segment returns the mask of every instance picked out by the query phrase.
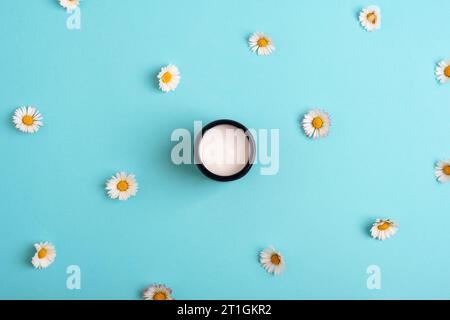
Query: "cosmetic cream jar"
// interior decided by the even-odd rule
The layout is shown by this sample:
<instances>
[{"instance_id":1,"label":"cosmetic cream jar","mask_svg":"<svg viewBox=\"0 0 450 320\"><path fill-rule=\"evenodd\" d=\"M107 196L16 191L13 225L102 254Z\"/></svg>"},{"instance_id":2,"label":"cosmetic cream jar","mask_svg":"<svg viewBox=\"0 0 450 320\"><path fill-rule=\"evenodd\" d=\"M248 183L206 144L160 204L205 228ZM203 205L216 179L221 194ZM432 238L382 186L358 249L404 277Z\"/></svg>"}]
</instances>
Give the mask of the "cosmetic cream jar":
<instances>
[{"instance_id":1,"label":"cosmetic cream jar","mask_svg":"<svg viewBox=\"0 0 450 320\"><path fill-rule=\"evenodd\" d=\"M245 126L235 121L223 119L212 122L202 128L201 132L196 139L194 152L197 166L204 175L214 180L223 182L236 180L241 178L247 174L252 167L255 157L255 150L256 148L254 138Z\"/></svg>"}]
</instances>

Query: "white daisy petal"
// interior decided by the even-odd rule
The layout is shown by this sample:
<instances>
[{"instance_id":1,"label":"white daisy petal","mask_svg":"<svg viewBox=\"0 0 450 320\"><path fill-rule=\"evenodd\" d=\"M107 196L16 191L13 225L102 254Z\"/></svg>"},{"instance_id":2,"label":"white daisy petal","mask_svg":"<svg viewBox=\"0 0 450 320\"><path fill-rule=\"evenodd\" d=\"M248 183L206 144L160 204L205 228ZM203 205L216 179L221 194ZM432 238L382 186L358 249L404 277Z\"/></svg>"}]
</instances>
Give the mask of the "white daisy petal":
<instances>
[{"instance_id":1,"label":"white daisy petal","mask_svg":"<svg viewBox=\"0 0 450 320\"><path fill-rule=\"evenodd\" d=\"M154 284L145 289L142 295L143 295L143 299L148 300L173 300L172 294L172 290L166 286L161 284Z\"/></svg>"},{"instance_id":2,"label":"white daisy petal","mask_svg":"<svg viewBox=\"0 0 450 320\"><path fill-rule=\"evenodd\" d=\"M310 138L316 139L320 137L325 137L328 135L330 128L330 119L329 114L325 112L318 109L313 109L308 112L303 118L301 123L304 131L306 135Z\"/></svg>"},{"instance_id":3,"label":"white daisy petal","mask_svg":"<svg viewBox=\"0 0 450 320\"><path fill-rule=\"evenodd\" d=\"M176 89L179 84L181 78L180 73L178 69L175 65L168 65L168 66L161 68L161 70L157 76L159 83L159 88L164 92L168 92L173 91Z\"/></svg>"},{"instance_id":4,"label":"white daisy petal","mask_svg":"<svg viewBox=\"0 0 450 320\"><path fill-rule=\"evenodd\" d=\"M381 12L379 7L375 6L370 6L366 8L365 8L360 12L359 19L360 22L362 27L367 31L372 32L380 29L381 27Z\"/></svg>"},{"instance_id":5,"label":"white daisy petal","mask_svg":"<svg viewBox=\"0 0 450 320\"><path fill-rule=\"evenodd\" d=\"M450 181L450 159L447 161L438 161L435 168L435 176L438 180L438 181L442 183Z\"/></svg>"},{"instance_id":6,"label":"white daisy petal","mask_svg":"<svg viewBox=\"0 0 450 320\"><path fill-rule=\"evenodd\" d=\"M124 201L128 199L132 196L135 196L138 190L138 183L137 183L134 175L129 175L124 172L120 172L113 176L106 182L106 186L107 194L111 199L118 199Z\"/></svg>"},{"instance_id":7,"label":"white daisy petal","mask_svg":"<svg viewBox=\"0 0 450 320\"><path fill-rule=\"evenodd\" d=\"M438 81L442 84L446 83L450 81L450 60L446 60L439 62L436 68L435 74L437 78Z\"/></svg>"},{"instance_id":8,"label":"white daisy petal","mask_svg":"<svg viewBox=\"0 0 450 320\"><path fill-rule=\"evenodd\" d=\"M80 0L59 0L59 2L61 6L69 11L71 11L78 7Z\"/></svg>"},{"instance_id":9,"label":"white daisy petal","mask_svg":"<svg viewBox=\"0 0 450 320\"><path fill-rule=\"evenodd\" d=\"M373 225L370 230L371 236L376 239L383 241L387 239L396 234L398 227L394 222L389 219L384 220L380 219L377 219Z\"/></svg>"},{"instance_id":10,"label":"white daisy petal","mask_svg":"<svg viewBox=\"0 0 450 320\"><path fill-rule=\"evenodd\" d=\"M56 250L54 246L50 243L49 242L45 242L43 243L38 243L34 244L34 245L36 252L31 261L34 267L38 269L41 269L46 268L51 265L54 261L56 257Z\"/></svg>"},{"instance_id":11,"label":"white daisy petal","mask_svg":"<svg viewBox=\"0 0 450 320\"><path fill-rule=\"evenodd\" d=\"M41 114L37 110L37 109L31 106L26 107L21 107L15 110L14 114L12 118L14 124L17 129L25 133L33 133L38 132L39 128L43 126L43 122L41 121L43 118Z\"/></svg>"},{"instance_id":12,"label":"white daisy petal","mask_svg":"<svg viewBox=\"0 0 450 320\"><path fill-rule=\"evenodd\" d=\"M263 268L269 273L271 273L277 275L281 274L284 271L285 265L284 259L282 255L274 249L272 248L268 248L260 252L260 263Z\"/></svg>"},{"instance_id":13,"label":"white daisy petal","mask_svg":"<svg viewBox=\"0 0 450 320\"><path fill-rule=\"evenodd\" d=\"M271 54L275 49L274 43L270 37L261 32L254 32L250 37L248 41L248 43L249 47L252 52L256 52L258 55L262 55L266 56Z\"/></svg>"}]
</instances>

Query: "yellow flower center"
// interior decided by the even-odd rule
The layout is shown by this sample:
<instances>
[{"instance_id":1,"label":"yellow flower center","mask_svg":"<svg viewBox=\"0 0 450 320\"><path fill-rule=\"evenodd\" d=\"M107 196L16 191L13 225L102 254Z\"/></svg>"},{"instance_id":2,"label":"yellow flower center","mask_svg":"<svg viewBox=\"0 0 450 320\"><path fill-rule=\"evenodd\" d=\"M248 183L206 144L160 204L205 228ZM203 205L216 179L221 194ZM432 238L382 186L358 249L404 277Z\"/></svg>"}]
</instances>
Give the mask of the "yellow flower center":
<instances>
[{"instance_id":1,"label":"yellow flower center","mask_svg":"<svg viewBox=\"0 0 450 320\"><path fill-rule=\"evenodd\" d=\"M128 182L124 180L122 180L117 183L117 189L122 192L127 191L129 186Z\"/></svg>"},{"instance_id":2,"label":"yellow flower center","mask_svg":"<svg viewBox=\"0 0 450 320\"><path fill-rule=\"evenodd\" d=\"M445 165L447 166L444 166L442 170L445 175L450 176L450 165Z\"/></svg>"},{"instance_id":3,"label":"yellow flower center","mask_svg":"<svg viewBox=\"0 0 450 320\"><path fill-rule=\"evenodd\" d=\"M167 299L167 295L163 292L156 292L153 296L153 300L165 300Z\"/></svg>"},{"instance_id":4,"label":"yellow flower center","mask_svg":"<svg viewBox=\"0 0 450 320\"><path fill-rule=\"evenodd\" d=\"M384 231L390 228L391 224L390 222L384 222L384 223L379 225L378 228L380 231Z\"/></svg>"},{"instance_id":5,"label":"yellow flower center","mask_svg":"<svg viewBox=\"0 0 450 320\"><path fill-rule=\"evenodd\" d=\"M444 73L447 78L450 78L450 66L448 66L444 69Z\"/></svg>"},{"instance_id":6,"label":"yellow flower center","mask_svg":"<svg viewBox=\"0 0 450 320\"><path fill-rule=\"evenodd\" d=\"M262 37L258 39L257 44L259 47L263 47L263 48L268 46L269 44L269 40L267 38L263 37Z\"/></svg>"},{"instance_id":7,"label":"yellow flower center","mask_svg":"<svg viewBox=\"0 0 450 320\"><path fill-rule=\"evenodd\" d=\"M375 24L377 21L377 15L373 12L367 14L367 19L370 23Z\"/></svg>"},{"instance_id":8,"label":"yellow flower center","mask_svg":"<svg viewBox=\"0 0 450 320\"><path fill-rule=\"evenodd\" d=\"M280 255L276 254L272 254L271 259L271 263L275 265L279 265L281 263L281 259Z\"/></svg>"},{"instance_id":9,"label":"yellow flower center","mask_svg":"<svg viewBox=\"0 0 450 320\"><path fill-rule=\"evenodd\" d=\"M162 76L161 78L162 82L166 84L170 82L172 78L172 74L169 72L165 72Z\"/></svg>"},{"instance_id":10,"label":"yellow flower center","mask_svg":"<svg viewBox=\"0 0 450 320\"><path fill-rule=\"evenodd\" d=\"M22 119L22 123L25 125L30 126L34 123L34 121L33 117L29 115L25 115Z\"/></svg>"},{"instance_id":11,"label":"yellow flower center","mask_svg":"<svg viewBox=\"0 0 450 320\"><path fill-rule=\"evenodd\" d=\"M319 129L323 127L324 122L322 118L318 116L314 118L312 122L312 126L316 129Z\"/></svg>"},{"instance_id":12,"label":"yellow flower center","mask_svg":"<svg viewBox=\"0 0 450 320\"><path fill-rule=\"evenodd\" d=\"M43 248L41 248L38 252L38 258L41 259L45 258L47 255L47 249Z\"/></svg>"}]
</instances>

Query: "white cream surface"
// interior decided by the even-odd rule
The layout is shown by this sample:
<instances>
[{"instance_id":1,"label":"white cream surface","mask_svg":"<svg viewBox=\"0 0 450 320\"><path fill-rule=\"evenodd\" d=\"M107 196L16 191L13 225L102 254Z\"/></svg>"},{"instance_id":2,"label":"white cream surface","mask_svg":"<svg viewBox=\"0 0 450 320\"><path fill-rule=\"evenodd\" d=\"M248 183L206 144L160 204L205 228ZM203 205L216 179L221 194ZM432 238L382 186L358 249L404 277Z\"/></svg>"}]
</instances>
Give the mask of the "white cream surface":
<instances>
[{"instance_id":1,"label":"white cream surface","mask_svg":"<svg viewBox=\"0 0 450 320\"><path fill-rule=\"evenodd\" d=\"M205 166L207 170L219 176L231 176L241 171L249 161L250 149L250 143L244 131L234 126L227 124L221 124L223 125L218 125L206 131L199 143L198 148L198 156L201 163Z\"/></svg>"}]
</instances>

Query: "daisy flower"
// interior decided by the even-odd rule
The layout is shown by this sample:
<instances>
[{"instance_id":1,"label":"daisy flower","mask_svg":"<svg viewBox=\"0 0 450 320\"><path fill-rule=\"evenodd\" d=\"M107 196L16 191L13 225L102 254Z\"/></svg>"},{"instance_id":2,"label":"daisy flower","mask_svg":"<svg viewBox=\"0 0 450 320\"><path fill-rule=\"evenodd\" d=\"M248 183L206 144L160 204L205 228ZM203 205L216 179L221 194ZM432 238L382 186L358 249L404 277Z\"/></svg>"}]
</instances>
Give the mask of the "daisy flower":
<instances>
[{"instance_id":1,"label":"daisy flower","mask_svg":"<svg viewBox=\"0 0 450 320\"><path fill-rule=\"evenodd\" d=\"M450 159L447 161L438 161L435 168L435 175L437 178L439 182L449 182L450 180Z\"/></svg>"},{"instance_id":2,"label":"daisy flower","mask_svg":"<svg viewBox=\"0 0 450 320\"><path fill-rule=\"evenodd\" d=\"M55 248L52 244L48 242L43 242L45 243L38 243L34 244L34 245L36 252L32 259L32 263L35 268L40 269L46 268L54 262L56 256L56 252Z\"/></svg>"},{"instance_id":3,"label":"daisy flower","mask_svg":"<svg viewBox=\"0 0 450 320\"><path fill-rule=\"evenodd\" d=\"M120 172L107 181L106 185L106 189L109 197L112 199L127 200L130 196L135 196L138 190L138 184L135 179L135 175L129 175L123 172Z\"/></svg>"},{"instance_id":4,"label":"daisy flower","mask_svg":"<svg viewBox=\"0 0 450 320\"><path fill-rule=\"evenodd\" d=\"M171 295L172 294L172 290L164 285L160 284L154 284L145 289L143 293L143 298L146 300L174 300Z\"/></svg>"},{"instance_id":5,"label":"daisy flower","mask_svg":"<svg viewBox=\"0 0 450 320\"><path fill-rule=\"evenodd\" d=\"M161 70L157 76L159 80L159 87L163 92L167 92L174 91L177 87L180 81L181 76L179 70L175 65L169 64L168 66L161 68Z\"/></svg>"},{"instance_id":6,"label":"daisy flower","mask_svg":"<svg viewBox=\"0 0 450 320\"><path fill-rule=\"evenodd\" d=\"M446 83L450 81L450 60L444 60L440 62L439 62L436 68L436 69L435 73L437 78L440 83Z\"/></svg>"},{"instance_id":7,"label":"daisy flower","mask_svg":"<svg viewBox=\"0 0 450 320\"><path fill-rule=\"evenodd\" d=\"M21 131L27 133L34 133L38 131L41 126L43 126L43 122L41 121L43 118L42 116L36 108L31 106L26 107L21 107L15 110L13 117L13 122L16 128Z\"/></svg>"},{"instance_id":8,"label":"daisy flower","mask_svg":"<svg viewBox=\"0 0 450 320\"><path fill-rule=\"evenodd\" d=\"M377 219L371 228L370 232L373 238L381 240L385 240L396 234L398 227L394 222L389 219L385 220L381 219Z\"/></svg>"},{"instance_id":9,"label":"daisy flower","mask_svg":"<svg viewBox=\"0 0 450 320\"><path fill-rule=\"evenodd\" d=\"M284 270L285 266L285 264L283 256L272 247L270 247L260 252L260 263L265 270L270 273L277 275L281 274Z\"/></svg>"},{"instance_id":10,"label":"daisy flower","mask_svg":"<svg viewBox=\"0 0 450 320\"><path fill-rule=\"evenodd\" d=\"M250 37L248 42L251 50L259 55L270 55L275 49L274 43L273 43L272 39L263 33L261 32L254 32Z\"/></svg>"},{"instance_id":11,"label":"daisy flower","mask_svg":"<svg viewBox=\"0 0 450 320\"><path fill-rule=\"evenodd\" d=\"M370 32L372 32L381 28L381 15L379 7L375 6L368 6L370 7L365 8L361 11L359 16L359 20L361 24L364 29Z\"/></svg>"},{"instance_id":12,"label":"daisy flower","mask_svg":"<svg viewBox=\"0 0 450 320\"><path fill-rule=\"evenodd\" d=\"M302 121L302 126L305 133L308 137L316 139L320 137L325 137L328 135L330 128L330 119L329 114L325 112L318 109L313 109L308 112L304 117Z\"/></svg>"},{"instance_id":13,"label":"daisy flower","mask_svg":"<svg viewBox=\"0 0 450 320\"><path fill-rule=\"evenodd\" d=\"M69 11L71 11L77 8L79 4L80 0L59 0L59 3L61 6Z\"/></svg>"}]
</instances>

